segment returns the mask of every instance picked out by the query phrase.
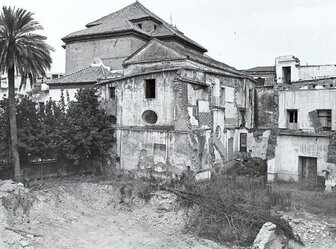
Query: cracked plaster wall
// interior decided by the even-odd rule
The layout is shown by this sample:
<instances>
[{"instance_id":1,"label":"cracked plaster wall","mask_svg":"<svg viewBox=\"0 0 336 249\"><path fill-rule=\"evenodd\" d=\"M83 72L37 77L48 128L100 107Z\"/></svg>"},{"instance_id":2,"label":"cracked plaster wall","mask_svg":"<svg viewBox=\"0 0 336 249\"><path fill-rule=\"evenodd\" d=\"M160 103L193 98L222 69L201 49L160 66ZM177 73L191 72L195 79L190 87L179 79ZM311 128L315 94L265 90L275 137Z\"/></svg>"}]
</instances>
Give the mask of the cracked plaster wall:
<instances>
[{"instance_id":1,"label":"cracked plaster wall","mask_svg":"<svg viewBox=\"0 0 336 249\"><path fill-rule=\"evenodd\" d=\"M83 41L77 41L66 44L66 75L80 70L87 67L92 63L94 58L100 58L105 65L110 67L114 70L119 70L123 69L122 64L123 60L125 59L134 52L146 43L146 42L138 38L133 37L129 36L129 37L112 38L104 39L98 39Z\"/></svg>"},{"instance_id":2,"label":"cracked plaster wall","mask_svg":"<svg viewBox=\"0 0 336 249\"><path fill-rule=\"evenodd\" d=\"M293 136L279 135L277 141L278 145L275 152L275 158L269 161L268 168L268 179L271 180L279 179L282 180L291 180L298 181L299 167L299 156L308 157L317 157L317 175L324 175L323 170L327 170L330 171L332 176L336 176L336 168L335 164L327 162L327 158L329 141L329 137L307 137Z\"/></svg>"}]
</instances>

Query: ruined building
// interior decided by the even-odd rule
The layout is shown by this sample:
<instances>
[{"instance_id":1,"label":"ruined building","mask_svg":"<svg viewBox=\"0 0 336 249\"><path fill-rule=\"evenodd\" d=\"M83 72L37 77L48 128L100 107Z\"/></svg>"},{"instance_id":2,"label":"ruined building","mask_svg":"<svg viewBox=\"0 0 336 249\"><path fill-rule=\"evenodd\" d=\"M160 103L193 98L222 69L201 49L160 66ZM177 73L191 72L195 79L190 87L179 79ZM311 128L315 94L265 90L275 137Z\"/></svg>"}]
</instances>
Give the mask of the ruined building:
<instances>
[{"instance_id":1,"label":"ruined building","mask_svg":"<svg viewBox=\"0 0 336 249\"><path fill-rule=\"evenodd\" d=\"M66 75L50 84L56 99L62 89L74 90L97 83L102 95L102 101L111 119L115 122L117 142L116 149L118 167L125 169L151 170L168 174L185 170L188 165L193 169L209 168L213 166L220 166L225 162L236 157L241 153L247 153L248 130L254 127L254 91L255 81L234 68L211 58L205 54L206 49L186 36L174 26L166 22L147 9L138 1L129 6L86 25L86 29L71 34L61 39L65 42L66 56Z\"/></svg>"},{"instance_id":2,"label":"ruined building","mask_svg":"<svg viewBox=\"0 0 336 249\"><path fill-rule=\"evenodd\" d=\"M253 127L254 82L238 72L233 68L213 60L202 54L187 49L177 44L170 44L154 39L124 61L124 77L103 81L99 84L105 104L109 113L115 117L117 130L117 148L121 167L128 169L146 169L151 168L158 172L166 171L174 172L185 169L187 165L194 169L199 169L212 166L221 166L223 162L233 159L240 152L247 152L247 130Z\"/></svg>"},{"instance_id":3,"label":"ruined building","mask_svg":"<svg viewBox=\"0 0 336 249\"><path fill-rule=\"evenodd\" d=\"M328 182L332 182L336 175L336 141L335 137L336 123L336 65L300 65L299 59L293 56L281 56L276 58L274 71L275 79L273 86L265 85L260 85L256 87L256 100L263 100L257 102L256 123L259 129L269 129L269 138L267 146L268 150L267 162L268 166L268 179L272 181L277 179L313 183L317 181L318 176L325 176ZM256 73L250 75L263 77ZM268 74L268 80L273 77Z\"/></svg>"}]
</instances>

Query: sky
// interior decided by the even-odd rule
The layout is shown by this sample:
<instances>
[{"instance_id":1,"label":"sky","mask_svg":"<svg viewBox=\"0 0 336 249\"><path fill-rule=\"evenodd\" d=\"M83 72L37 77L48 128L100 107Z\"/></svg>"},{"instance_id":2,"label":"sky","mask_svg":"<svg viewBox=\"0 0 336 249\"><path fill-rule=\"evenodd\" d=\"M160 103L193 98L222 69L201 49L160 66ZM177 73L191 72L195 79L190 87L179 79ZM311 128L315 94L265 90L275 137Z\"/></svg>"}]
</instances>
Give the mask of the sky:
<instances>
[{"instance_id":1,"label":"sky","mask_svg":"<svg viewBox=\"0 0 336 249\"><path fill-rule=\"evenodd\" d=\"M143 5L169 23L172 16L172 23L187 36L208 49L208 55L216 59L239 69L246 69L258 66L274 65L275 57L282 55L294 55L300 59L302 65L310 64L336 64L336 1L332 0L199 0L139 0ZM0 4L24 8L36 14L34 18L43 25L44 29L41 33L48 37L47 42L56 50L52 53L53 63L51 72L65 72L65 50L61 47L63 43L60 39L68 34L85 28L86 24L108 14L112 13L134 2L130 0L53 0L2 0Z\"/></svg>"}]
</instances>

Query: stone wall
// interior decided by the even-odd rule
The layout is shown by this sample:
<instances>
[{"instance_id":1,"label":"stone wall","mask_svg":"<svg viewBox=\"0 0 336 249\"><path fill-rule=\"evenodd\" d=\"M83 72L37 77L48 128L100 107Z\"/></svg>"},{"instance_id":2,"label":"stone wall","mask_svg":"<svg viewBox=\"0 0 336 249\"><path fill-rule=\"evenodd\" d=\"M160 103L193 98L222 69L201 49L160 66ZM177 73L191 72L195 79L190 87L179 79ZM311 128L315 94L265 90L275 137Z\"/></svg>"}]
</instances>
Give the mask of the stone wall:
<instances>
[{"instance_id":1,"label":"stone wall","mask_svg":"<svg viewBox=\"0 0 336 249\"><path fill-rule=\"evenodd\" d=\"M275 92L273 86L272 88L264 87L260 87L256 88L255 96L256 100L255 99L256 110L255 117L256 121L255 123L258 128L266 129L268 128L272 128L274 125L275 118L276 115L274 106L275 104Z\"/></svg>"}]
</instances>

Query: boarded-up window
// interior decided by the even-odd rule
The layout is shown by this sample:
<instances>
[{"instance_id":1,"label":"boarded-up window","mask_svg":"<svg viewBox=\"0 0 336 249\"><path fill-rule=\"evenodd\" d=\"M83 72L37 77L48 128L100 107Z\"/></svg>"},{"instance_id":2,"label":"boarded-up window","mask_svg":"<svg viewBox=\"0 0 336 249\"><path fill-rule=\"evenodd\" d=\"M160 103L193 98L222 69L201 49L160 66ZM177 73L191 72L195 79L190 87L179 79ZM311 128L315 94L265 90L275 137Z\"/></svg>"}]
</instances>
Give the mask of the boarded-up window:
<instances>
[{"instance_id":1,"label":"boarded-up window","mask_svg":"<svg viewBox=\"0 0 336 249\"><path fill-rule=\"evenodd\" d=\"M299 180L304 182L307 181L311 183L315 183L317 178L317 158L311 157L299 157Z\"/></svg>"},{"instance_id":2,"label":"boarded-up window","mask_svg":"<svg viewBox=\"0 0 336 249\"><path fill-rule=\"evenodd\" d=\"M247 134L245 133L241 133L240 136L240 152L247 152Z\"/></svg>"},{"instance_id":3,"label":"boarded-up window","mask_svg":"<svg viewBox=\"0 0 336 249\"><path fill-rule=\"evenodd\" d=\"M332 117L331 110L317 110L318 120L319 118L323 130L331 130L331 123Z\"/></svg>"},{"instance_id":4,"label":"boarded-up window","mask_svg":"<svg viewBox=\"0 0 336 249\"><path fill-rule=\"evenodd\" d=\"M317 111L315 110L313 111L312 111L308 113L311 121L316 132L318 132L322 130L322 125L319 118L318 117Z\"/></svg>"},{"instance_id":5,"label":"boarded-up window","mask_svg":"<svg viewBox=\"0 0 336 249\"><path fill-rule=\"evenodd\" d=\"M233 159L233 138L229 138L228 141L228 159L229 161Z\"/></svg>"},{"instance_id":6,"label":"boarded-up window","mask_svg":"<svg viewBox=\"0 0 336 249\"><path fill-rule=\"evenodd\" d=\"M298 127L298 111L296 110L287 110L287 128L290 129L297 129Z\"/></svg>"},{"instance_id":7,"label":"boarded-up window","mask_svg":"<svg viewBox=\"0 0 336 249\"><path fill-rule=\"evenodd\" d=\"M154 146L154 162L155 164L159 162L165 163L166 161L166 145L164 144L159 144L155 143Z\"/></svg>"},{"instance_id":8,"label":"boarded-up window","mask_svg":"<svg viewBox=\"0 0 336 249\"><path fill-rule=\"evenodd\" d=\"M156 88L155 79L149 79L145 80L145 92L146 98L155 98L156 96Z\"/></svg>"}]
</instances>

